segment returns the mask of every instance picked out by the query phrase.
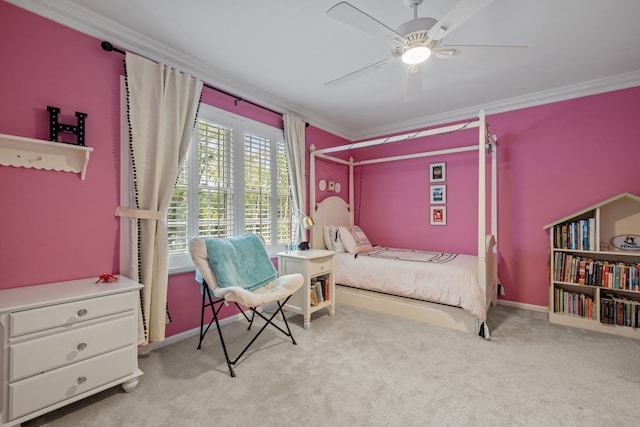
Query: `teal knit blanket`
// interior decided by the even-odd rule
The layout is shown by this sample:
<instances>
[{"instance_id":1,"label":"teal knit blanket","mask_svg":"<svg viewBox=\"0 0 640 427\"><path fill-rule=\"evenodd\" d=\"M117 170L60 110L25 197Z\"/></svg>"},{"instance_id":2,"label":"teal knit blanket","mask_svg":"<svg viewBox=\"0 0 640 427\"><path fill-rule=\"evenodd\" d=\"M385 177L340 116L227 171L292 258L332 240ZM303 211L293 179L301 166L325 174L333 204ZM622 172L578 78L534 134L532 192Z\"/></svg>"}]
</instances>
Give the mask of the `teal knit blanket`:
<instances>
[{"instance_id":1,"label":"teal knit blanket","mask_svg":"<svg viewBox=\"0 0 640 427\"><path fill-rule=\"evenodd\" d=\"M255 234L248 234L241 236L224 239L214 238L204 238L207 249L209 260L220 287L239 286L252 291L269 283L277 277L277 272L259 236Z\"/></svg>"}]
</instances>

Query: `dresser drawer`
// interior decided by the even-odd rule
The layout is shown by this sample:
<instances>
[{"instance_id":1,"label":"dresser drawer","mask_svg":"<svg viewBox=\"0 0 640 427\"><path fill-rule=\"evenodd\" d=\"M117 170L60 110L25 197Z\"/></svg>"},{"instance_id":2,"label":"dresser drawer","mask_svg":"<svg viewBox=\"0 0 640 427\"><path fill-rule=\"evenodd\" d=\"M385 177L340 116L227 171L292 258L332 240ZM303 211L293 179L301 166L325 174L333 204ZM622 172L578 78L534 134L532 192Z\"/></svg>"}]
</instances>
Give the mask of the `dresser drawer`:
<instances>
[{"instance_id":1,"label":"dresser drawer","mask_svg":"<svg viewBox=\"0 0 640 427\"><path fill-rule=\"evenodd\" d=\"M332 265L331 256L326 258L322 258L314 259L309 260L308 266L308 270L309 276L314 276L320 274L327 273L331 271L331 263Z\"/></svg>"},{"instance_id":2,"label":"dresser drawer","mask_svg":"<svg viewBox=\"0 0 640 427\"><path fill-rule=\"evenodd\" d=\"M108 315L135 309L136 300L134 293L128 292L54 305L10 313L10 338L38 331L60 326L68 325Z\"/></svg>"},{"instance_id":3,"label":"dresser drawer","mask_svg":"<svg viewBox=\"0 0 640 427\"><path fill-rule=\"evenodd\" d=\"M14 419L86 392L92 389L117 380L135 372L137 368L137 349L134 345L106 354L89 359L36 376L9 384L9 399L10 419Z\"/></svg>"},{"instance_id":4,"label":"dresser drawer","mask_svg":"<svg viewBox=\"0 0 640 427\"><path fill-rule=\"evenodd\" d=\"M65 332L10 345L9 349L10 359L9 380L14 381L44 372L120 348L136 344L136 318L134 312L127 316Z\"/></svg>"}]
</instances>

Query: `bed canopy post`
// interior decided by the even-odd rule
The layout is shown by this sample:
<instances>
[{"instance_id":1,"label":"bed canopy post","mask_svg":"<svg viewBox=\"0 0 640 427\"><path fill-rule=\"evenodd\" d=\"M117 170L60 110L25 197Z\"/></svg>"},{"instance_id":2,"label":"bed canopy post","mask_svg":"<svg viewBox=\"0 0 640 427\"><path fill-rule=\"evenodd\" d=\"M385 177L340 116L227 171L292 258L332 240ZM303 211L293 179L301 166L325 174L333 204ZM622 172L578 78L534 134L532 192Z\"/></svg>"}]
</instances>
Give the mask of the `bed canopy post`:
<instances>
[{"instance_id":1,"label":"bed canopy post","mask_svg":"<svg viewBox=\"0 0 640 427\"><path fill-rule=\"evenodd\" d=\"M478 229L478 255L479 257L483 255L485 251L486 223L486 162L485 158L486 140L486 114L483 110L479 112L478 145Z\"/></svg>"},{"instance_id":2,"label":"bed canopy post","mask_svg":"<svg viewBox=\"0 0 640 427\"><path fill-rule=\"evenodd\" d=\"M310 149L310 167L309 190L309 210L308 215L312 217L316 209L316 200L315 181L316 183L315 176L315 145L312 144L309 149Z\"/></svg>"},{"instance_id":3,"label":"bed canopy post","mask_svg":"<svg viewBox=\"0 0 640 427\"><path fill-rule=\"evenodd\" d=\"M497 137L494 135L489 135L491 145L492 145L491 153L492 157L491 170L491 233L496 240L496 246L498 239L497 218L498 214L497 207Z\"/></svg>"},{"instance_id":4,"label":"bed canopy post","mask_svg":"<svg viewBox=\"0 0 640 427\"><path fill-rule=\"evenodd\" d=\"M482 296L483 302L486 308L486 289L487 285L486 280L486 210L486 161L485 157L486 141L486 114L484 110L479 111L478 142L478 233L478 246L477 250L478 258L478 275L482 291Z\"/></svg>"},{"instance_id":5,"label":"bed canopy post","mask_svg":"<svg viewBox=\"0 0 640 427\"><path fill-rule=\"evenodd\" d=\"M355 209L354 208L354 158L349 156L349 204L349 210L350 220L351 224L355 224L354 219L355 219L354 214ZM361 209L360 205L358 209Z\"/></svg>"}]
</instances>

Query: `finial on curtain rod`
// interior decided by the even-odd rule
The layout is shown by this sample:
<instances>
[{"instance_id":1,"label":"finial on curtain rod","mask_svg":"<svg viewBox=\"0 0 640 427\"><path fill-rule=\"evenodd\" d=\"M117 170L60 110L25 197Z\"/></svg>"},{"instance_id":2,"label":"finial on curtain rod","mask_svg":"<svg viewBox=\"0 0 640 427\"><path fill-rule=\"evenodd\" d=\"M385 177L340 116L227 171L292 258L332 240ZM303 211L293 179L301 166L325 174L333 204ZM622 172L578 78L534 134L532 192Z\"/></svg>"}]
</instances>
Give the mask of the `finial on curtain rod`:
<instances>
[{"instance_id":1,"label":"finial on curtain rod","mask_svg":"<svg viewBox=\"0 0 640 427\"><path fill-rule=\"evenodd\" d=\"M125 54L126 54L126 52L117 48L114 47L110 42L106 41L102 41L101 44L102 49L106 51L114 51L118 53Z\"/></svg>"}]
</instances>

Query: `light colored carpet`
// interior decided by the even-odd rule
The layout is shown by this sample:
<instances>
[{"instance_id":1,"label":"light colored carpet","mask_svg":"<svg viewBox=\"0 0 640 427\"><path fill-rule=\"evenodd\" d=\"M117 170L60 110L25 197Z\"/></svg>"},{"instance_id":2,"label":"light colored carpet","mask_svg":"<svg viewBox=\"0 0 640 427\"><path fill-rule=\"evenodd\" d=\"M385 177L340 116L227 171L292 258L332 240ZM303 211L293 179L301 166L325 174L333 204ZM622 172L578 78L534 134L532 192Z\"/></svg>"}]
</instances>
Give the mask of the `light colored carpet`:
<instances>
[{"instance_id":1,"label":"light colored carpet","mask_svg":"<svg viewBox=\"0 0 640 427\"><path fill-rule=\"evenodd\" d=\"M290 318L297 346L267 329L257 348L237 364L235 378L229 377L216 331L211 329L201 350L197 350L197 336L152 352L140 358L140 367L145 373L137 389L128 395L116 387L23 424L23 426L341 426L637 426L640 422L640 341L548 324L546 314L502 306L493 309L488 316L493 339L486 341L468 334L345 306L338 306L334 318L322 313L314 314L311 330L302 330L300 315ZM245 323L236 322L224 326L233 355L246 341Z\"/></svg>"}]
</instances>

